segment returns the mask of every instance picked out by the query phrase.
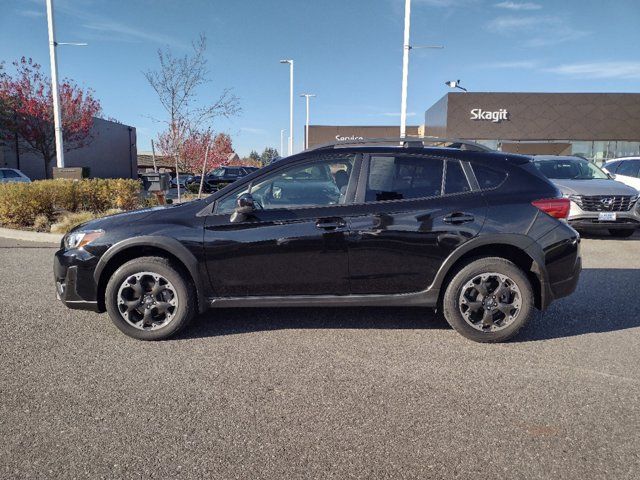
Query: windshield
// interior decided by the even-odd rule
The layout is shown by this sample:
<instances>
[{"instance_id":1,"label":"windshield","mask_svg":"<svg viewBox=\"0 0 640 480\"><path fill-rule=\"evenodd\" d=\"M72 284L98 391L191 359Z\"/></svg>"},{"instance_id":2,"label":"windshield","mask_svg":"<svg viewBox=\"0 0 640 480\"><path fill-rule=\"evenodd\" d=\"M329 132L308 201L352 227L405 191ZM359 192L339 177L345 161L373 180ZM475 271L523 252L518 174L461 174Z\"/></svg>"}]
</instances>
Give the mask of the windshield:
<instances>
[{"instance_id":1,"label":"windshield","mask_svg":"<svg viewBox=\"0 0 640 480\"><path fill-rule=\"evenodd\" d=\"M535 164L539 171L549 179L572 180L581 180L604 179L610 178L602 170L592 163L586 160L578 159L551 159L549 160L537 160Z\"/></svg>"}]
</instances>

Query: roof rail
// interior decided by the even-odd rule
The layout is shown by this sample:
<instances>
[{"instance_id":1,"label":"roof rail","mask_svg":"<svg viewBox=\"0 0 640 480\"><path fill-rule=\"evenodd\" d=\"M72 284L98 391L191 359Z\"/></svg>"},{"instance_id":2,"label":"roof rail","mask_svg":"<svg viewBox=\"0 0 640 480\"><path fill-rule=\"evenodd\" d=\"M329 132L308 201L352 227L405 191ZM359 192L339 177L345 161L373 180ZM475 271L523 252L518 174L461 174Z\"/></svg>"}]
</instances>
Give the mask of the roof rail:
<instances>
[{"instance_id":1,"label":"roof rail","mask_svg":"<svg viewBox=\"0 0 640 480\"><path fill-rule=\"evenodd\" d=\"M307 151L312 151L326 149L332 149L357 145L384 144L396 144L405 148L414 147L422 148L428 146L425 144L432 144L435 146L465 150L488 152L493 151L490 147L471 141L452 138L407 136L405 137L373 138L353 139L322 144L308 149Z\"/></svg>"}]
</instances>

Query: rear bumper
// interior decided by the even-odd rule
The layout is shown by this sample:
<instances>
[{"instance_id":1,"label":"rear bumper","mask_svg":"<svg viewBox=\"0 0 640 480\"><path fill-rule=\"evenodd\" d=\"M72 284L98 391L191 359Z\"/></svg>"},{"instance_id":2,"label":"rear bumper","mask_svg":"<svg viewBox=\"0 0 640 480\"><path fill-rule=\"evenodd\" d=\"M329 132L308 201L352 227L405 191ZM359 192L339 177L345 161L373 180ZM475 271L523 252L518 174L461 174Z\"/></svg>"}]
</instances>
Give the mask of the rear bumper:
<instances>
[{"instance_id":1,"label":"rear bumper","mask_svg":"<svg viewBox=\"0 0 640 480\"><path fill-rule=\"evenodd\" d=\"M573 270L570 276L550 284L550 292L554 300L571 295L576 290L579 280L580 274L582 270L582 264L581 257L578 256Z\"/></svg>"},{"instance_id":2,"label":"rear bumper","mask_svg":"<svg viewBox=\"0 0 640 480\"><path fill-rule=\"evenodd\" d=\"M543 236L528 249L531 257L537 259L533 269L540 281L540 309L544 310L555 300L572 294L577 286L582 268L582 263L580 249L580 237L577 231L566 224L560 222L558 226Z\"/></svg>"},{"instance_id":3,"label":"rear bumper","mask_svg":"<svg viewBox=\"0 0 640 480\"><path fill-rule=\"evenodd\" d=\"M56 289L56 296L66 307L73 309L89 310L97 312L101 311L98 304L97 299L96 288L92 273L95 267L95 258L85 252L80 260L77 255L70 255L62 249L55 254L54 261L54 278Z\"/></svg>"}]
</instances>

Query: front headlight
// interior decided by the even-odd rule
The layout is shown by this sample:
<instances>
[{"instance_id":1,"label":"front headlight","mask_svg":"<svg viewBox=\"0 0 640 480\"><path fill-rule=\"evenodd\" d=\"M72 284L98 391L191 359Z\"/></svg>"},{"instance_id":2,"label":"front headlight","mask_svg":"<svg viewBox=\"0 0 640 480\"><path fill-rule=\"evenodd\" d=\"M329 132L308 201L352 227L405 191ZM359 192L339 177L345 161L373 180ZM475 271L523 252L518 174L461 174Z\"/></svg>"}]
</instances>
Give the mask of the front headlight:
<instances>
[{"instance_id":1,"label":"front headlight","mask_svg":"<svg viewBox=\"0 0 640 480\"><path fill-rule=\"evenodd\" d=\"M88 230L86 231L78 231L67 234L64 238L65 250L80 248L90 243L104 235L104 230Z\"/></svg>"}]
</instances>

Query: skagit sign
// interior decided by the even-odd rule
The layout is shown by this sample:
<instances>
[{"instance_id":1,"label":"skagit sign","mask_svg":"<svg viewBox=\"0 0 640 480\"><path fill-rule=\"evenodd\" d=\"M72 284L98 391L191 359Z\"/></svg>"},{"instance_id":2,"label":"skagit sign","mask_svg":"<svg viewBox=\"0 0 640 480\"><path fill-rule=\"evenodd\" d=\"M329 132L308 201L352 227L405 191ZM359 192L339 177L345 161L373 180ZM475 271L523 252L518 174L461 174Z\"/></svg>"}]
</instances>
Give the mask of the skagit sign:
<instances>
[{"instance_id":1,"label":"skagit sign","mask_svg":"<svg viewBox=\"0 0 640 480\"><path fill-rule=\"evenodd\" d=\"M510 118L509 112L504 108L497 110L491 111L487 111L479 108L475 108L470 110L470 119L476 121L490 121L494 123L499 123L503 121L508 121Z\"/></svg>"}]
</instances>

